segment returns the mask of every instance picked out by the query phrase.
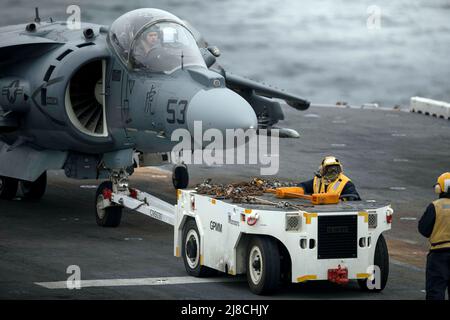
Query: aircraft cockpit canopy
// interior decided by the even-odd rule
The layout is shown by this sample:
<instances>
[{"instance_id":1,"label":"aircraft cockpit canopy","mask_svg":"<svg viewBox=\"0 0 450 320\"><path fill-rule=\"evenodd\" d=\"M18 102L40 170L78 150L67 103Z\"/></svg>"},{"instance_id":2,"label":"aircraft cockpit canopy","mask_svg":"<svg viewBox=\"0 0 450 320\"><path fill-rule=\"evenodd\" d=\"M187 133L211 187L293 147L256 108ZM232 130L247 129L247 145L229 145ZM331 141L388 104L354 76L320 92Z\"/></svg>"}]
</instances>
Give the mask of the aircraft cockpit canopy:
<instances>
[{"instance_id":1,"label":"aircraft cockpit canopy","mask_svg":"<svg viewBox=\"0 0 450 320\"><path fill-rule=\"evenodd\" d=\"M139 9L127 13L115 20L110 29L109 34L109 43L120 58L130 69L134 70L169 74L178 69L184 67L195 66L207 68L193 35L179 18L165 11L157 9Z\"/></svg>"}]
</instances>

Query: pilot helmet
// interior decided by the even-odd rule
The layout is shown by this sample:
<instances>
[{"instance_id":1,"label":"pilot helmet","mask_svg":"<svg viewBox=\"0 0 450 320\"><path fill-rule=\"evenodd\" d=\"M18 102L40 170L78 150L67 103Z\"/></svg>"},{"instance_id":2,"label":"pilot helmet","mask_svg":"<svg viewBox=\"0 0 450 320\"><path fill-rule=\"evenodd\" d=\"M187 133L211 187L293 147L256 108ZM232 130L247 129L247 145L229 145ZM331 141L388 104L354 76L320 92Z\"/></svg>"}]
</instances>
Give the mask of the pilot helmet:
<instances>
[{"instance_id":1,"label":"pilot helmet","mask_svg":"<svg viewBox=\"0 0 450 320\"><path fill-rule=\"evenodd\" d=\"M160 28L158 26L154 25L149 28L148 28L143 32L145 37L148 37L146 36L151 33L155 33L159 36L157 37L160 38Z\"/></svg>"}]
</instances>

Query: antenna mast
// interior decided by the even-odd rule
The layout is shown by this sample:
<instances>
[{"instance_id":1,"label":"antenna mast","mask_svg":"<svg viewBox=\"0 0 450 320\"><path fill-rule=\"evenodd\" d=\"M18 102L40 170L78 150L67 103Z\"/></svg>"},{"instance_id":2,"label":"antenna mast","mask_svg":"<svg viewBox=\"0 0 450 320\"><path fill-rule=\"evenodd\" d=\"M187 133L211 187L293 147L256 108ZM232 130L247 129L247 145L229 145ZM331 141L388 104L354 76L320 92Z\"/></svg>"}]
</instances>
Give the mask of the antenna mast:
<instances>
[{"instance_id":1,"label":"antenna mast","mask_svg":"<svg viewBox=\"0 0 450 320\"><path fill-rule=\"evenodd\" d=\"M184 55L182 50L181 59L181 69L184 70Z\"/></svg>"},{"instance_id":2,"label":"antenna mast","mask_svg":"<svg viewBox=\"0 0 450 320\"><path fill-rule=\"evenodd\" d=\"M37 6L35 9L35 17L34 21L37 23L40 23L41 20L39 16L39 9Z\"/></svg>"}]
</instances>

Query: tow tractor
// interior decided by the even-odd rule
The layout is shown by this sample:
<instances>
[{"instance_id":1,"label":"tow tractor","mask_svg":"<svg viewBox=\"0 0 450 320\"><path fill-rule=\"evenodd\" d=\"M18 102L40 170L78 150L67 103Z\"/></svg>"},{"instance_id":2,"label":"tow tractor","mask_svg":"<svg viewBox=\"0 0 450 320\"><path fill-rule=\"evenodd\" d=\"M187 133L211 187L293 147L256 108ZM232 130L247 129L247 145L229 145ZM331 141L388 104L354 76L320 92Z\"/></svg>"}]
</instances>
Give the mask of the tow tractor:
<instances>
[{"instance_id":1,"label":"tow tractor","mask_svg":"<svg viewBox=\"0 0 450 320\"><path fill-rule=\"evenodd\" d=\"M326 280L339 284L346 284L351 280L357 280L361 289L379 293L386 286L389 270L389 255L383 232L391 229L393 211L389 203L372 201L340 201L335 204L320 205L302 198L291 198L283 202L272 193L265 193L249 203L235 203L231 200L200 194L194 190L177 190L177 205L172 205L147 193L128 187L127 183L113 177L112 181L102 183L97 190L96 205L97 223L102 226L117 226L120 222L122 207L127 208L174 226L174 256L182 258L188 274L197 277L208 276L218 271L231 275L246 274L250 290L257 295L273 293L281 282L301 283L308 281Z\"/></svg>"}]
</instances>

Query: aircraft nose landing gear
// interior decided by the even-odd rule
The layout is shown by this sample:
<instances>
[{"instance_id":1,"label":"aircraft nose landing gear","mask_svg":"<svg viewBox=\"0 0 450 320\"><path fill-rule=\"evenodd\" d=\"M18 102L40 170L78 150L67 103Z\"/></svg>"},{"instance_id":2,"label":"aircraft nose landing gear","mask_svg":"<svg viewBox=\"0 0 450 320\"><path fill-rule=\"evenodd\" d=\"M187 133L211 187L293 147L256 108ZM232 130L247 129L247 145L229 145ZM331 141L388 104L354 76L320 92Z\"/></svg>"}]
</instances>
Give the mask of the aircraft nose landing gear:
<instances>
[{"instance_id":1,"label":"aircraft nose landing gear","mask_svg":"<svg viewBox=\"0 0 450 320\"><path fill-rule=\"evenodd\" d=\"M111 181L104 181L98 188L96 194L95 212L96 222L98 226L107 227L117 227L120 225L122 214L122 207L115 205L105 206L105 200L110 200L112 192L113 186Z\"/></svg>"},{"instance_id":2,"label":"aircraft nose landing gear","mask_svg":"<svg viewBox=\"0 0 450 320\"><path fill-rule=\"evenodd\" d=\"M129 192L128 185L128 172L124 169L111 172L110 181L106 181L101 184L96 191L95 206L95 216L97 225L104 227L118 227L120 224L122 216L122 211L123 207L115 204L111 203L111 197L113 192Z\"/></svg>"},{"instance_id":3,"label":"aircraft nose landing gear","mask_svg":"<svg viewBox=\"0 0 450 320\"><path fill-rule=\"evenodd\" d=\"M175 189L184 189L188 186L189 182L189 176L187 166L184 164L180 164L173 167L172 179L173 185Z\"/></svg>"}]
</instances>

